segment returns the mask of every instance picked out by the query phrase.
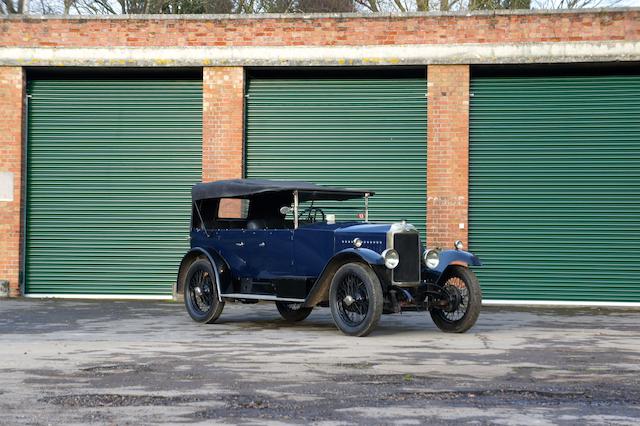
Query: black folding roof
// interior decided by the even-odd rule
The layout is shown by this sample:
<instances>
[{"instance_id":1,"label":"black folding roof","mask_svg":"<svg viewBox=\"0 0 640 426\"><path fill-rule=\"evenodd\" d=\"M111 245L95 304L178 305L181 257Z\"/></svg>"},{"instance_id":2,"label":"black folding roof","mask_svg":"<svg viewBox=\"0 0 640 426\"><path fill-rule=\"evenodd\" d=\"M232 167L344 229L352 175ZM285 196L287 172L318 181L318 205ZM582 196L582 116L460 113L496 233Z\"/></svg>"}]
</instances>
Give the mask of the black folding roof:
<instances>
[{"instance_id":1,"label":"black folding roof","mask_svg":"<svg viewBox=\"0 0 640 426\"><path fill-rule=\"evenodd\" d=\"M192 200L198 200L212 198L247 198L253 195L271 193L299 191L299 201L318 200L345 200L363 197L366 193L373 195L374 191L340 188L317 185L309 182L299 181L283 181L260 179L234 179L211 182L205 182L194 185L192 189Z\"/></svg>"}]
</instances>

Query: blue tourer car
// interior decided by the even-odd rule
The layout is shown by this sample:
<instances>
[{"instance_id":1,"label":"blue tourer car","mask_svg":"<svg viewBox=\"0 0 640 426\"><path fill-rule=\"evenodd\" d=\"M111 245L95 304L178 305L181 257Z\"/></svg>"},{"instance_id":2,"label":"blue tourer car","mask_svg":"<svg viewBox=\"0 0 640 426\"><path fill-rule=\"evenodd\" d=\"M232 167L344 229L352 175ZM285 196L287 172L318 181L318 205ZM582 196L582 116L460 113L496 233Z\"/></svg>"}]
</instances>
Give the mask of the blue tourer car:
<instances>
[{"instance_id":1,"label":"blue tourer car","mask_svg":"<svg viewBox=\"0 0 640 426\"><path fill-rule=\"evenodd\" d=\"M186 308L193 321L212 324L220 315L226 302L256 303L261 300L274 301L282 317L289 321L302 321L317 306L329 306L336 326L345 334L364 337L374 329L382 314L397 313L405 309L427 310L438 327L445 332L464 332L473 326L479 315L482 296L477 277L468 267L481 265L478 258L462 249L462 242L456 241L453 249L425 248L415 227L406 222L380 223L369 221L368 204L372 191L321 186L306 182L239 179L196 184L192 190L191 249L183 258L179 268L176 292L183 295ZM346 211L343 204L352 210L356 199L363 199L360 220L336 221L336 214Z\"/></svg>"}]
</instances>

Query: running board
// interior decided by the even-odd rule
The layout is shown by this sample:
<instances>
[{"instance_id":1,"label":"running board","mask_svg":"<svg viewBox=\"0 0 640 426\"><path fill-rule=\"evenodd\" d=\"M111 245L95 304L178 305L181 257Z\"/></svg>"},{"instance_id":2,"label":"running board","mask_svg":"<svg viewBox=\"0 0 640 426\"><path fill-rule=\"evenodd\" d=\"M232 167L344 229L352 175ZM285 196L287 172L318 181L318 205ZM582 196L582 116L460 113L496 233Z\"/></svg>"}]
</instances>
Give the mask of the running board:
<instances>
[{"instance_id":1,"label":"running board","mask_svg":"<svg viewBox=\"0 0 640 426\"><path fill-rule=\"evenodd\" d=\"M246 299L256 300L275 301L279 301L299 303L304 303L306 299L288 298L281 298L276 296L264 295L260 295L237 293L230 294L221 294L221 298Z\"/></svg>"}]
</instances>

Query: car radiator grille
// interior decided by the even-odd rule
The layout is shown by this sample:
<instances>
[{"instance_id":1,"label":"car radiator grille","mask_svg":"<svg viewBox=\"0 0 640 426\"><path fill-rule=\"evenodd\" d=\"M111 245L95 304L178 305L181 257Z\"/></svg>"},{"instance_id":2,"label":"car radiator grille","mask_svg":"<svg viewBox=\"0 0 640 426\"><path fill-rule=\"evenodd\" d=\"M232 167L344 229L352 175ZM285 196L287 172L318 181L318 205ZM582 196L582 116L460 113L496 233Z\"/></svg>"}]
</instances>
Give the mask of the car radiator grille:
<instances>
[{"instance_id":1,"label":"car radiator grille","mask_svg":"<svg viewBox=\"0 0 640 426\"><path fill-rule=\"evenodd\" d=\"M393 281L400 283L405 282L418 282L420 279L420 268L419 237L418 233L398 233L393 235L393 247L398 252L400 260L399 264L393 271Z\"/></svg>"}]
</instances>

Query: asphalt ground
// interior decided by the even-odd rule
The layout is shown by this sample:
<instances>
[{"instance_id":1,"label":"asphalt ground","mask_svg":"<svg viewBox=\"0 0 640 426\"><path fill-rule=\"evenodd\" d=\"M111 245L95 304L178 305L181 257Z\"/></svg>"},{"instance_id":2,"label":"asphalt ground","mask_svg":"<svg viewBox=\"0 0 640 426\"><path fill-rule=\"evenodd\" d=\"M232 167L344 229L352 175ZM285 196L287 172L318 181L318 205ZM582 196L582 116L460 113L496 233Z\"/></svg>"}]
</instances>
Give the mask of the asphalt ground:
<instances>
[{"instance_id":1,"label":"asphalt ground","mask_svg":"<svg viewBox=\"0 0 640 426\"><path fill-rule=\"evenodd\" d=\"M0 424L245 424L307 424L330 425L353 424L520 424L524 425L579 424L640 424L640 309L564 309L484 307L477 325L467 334L455 335L440 332L423 311L384 316L376 330L366 338L345 337L334 327L329 309L316 309L305 322L292 325L281 320L273 304L228 304L217 324L203 325L192 322L180 303L0 299Z\"/></svg>"}]
</instances>

